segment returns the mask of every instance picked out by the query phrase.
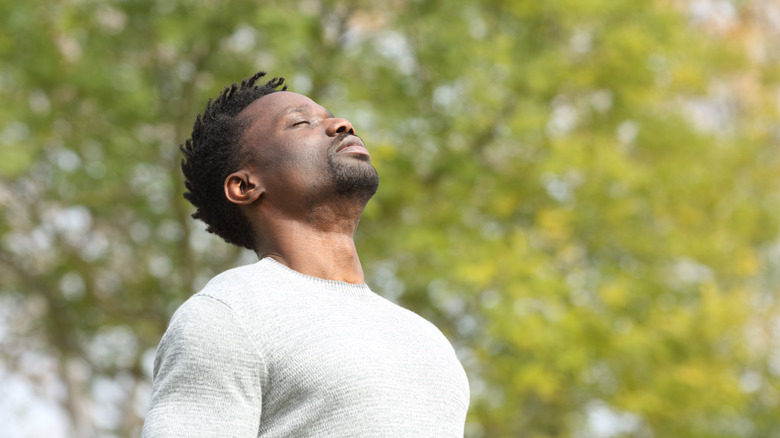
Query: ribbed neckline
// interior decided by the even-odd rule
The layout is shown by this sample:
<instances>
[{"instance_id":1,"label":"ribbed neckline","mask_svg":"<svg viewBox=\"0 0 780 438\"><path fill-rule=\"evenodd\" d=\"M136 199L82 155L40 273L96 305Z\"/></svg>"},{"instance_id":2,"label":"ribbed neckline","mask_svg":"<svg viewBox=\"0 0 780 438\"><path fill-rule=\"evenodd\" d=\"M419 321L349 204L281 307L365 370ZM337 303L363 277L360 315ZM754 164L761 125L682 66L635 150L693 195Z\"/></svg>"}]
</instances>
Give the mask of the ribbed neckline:
<instances>
[{"instance_id":1,"label":"ribbed neckline","mask_svg":"<svg viewBox=\"0 0 780 438\"><path fill-rule=\"evenodd\" d=\"M271 257L265 257L257 262L257 265L273 270L282 275L288 275L297 279L311 284L318 287L345 293L374 293L366 283L359 284L355 284L339 281L324 279L317 277L306 275L294 270L279 262Z\"/></svg>"}]
</instances>

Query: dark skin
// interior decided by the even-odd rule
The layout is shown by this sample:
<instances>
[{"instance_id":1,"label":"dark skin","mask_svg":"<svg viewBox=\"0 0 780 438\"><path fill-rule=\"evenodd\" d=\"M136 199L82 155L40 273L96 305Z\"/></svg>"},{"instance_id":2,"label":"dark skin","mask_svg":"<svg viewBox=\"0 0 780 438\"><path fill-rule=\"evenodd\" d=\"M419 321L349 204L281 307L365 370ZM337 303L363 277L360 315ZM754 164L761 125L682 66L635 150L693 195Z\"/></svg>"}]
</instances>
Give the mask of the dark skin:
<instances>
[{"instance_id":1,"label":"dark skin","mask_svg":"<svg viewBox=\"0 0 780 438\"><path fill-rule=\"evenodd\" d=\"M253 158L243 168L227 177L224 184L225 196L232 202L240 206L251 224L256 239L255 246L258 258L271 257L295 271L315 277L357 284L364 283L363 271L354 243L354 235L369 195L340 190L333 168L337 167L341 172L356 175L375 175L368 152L348 120L333 117L330 112L307 97L284 91L265 96L252 103L238 116L251 123L243 138L243 145Z\"/></svg>"}]
</instances>

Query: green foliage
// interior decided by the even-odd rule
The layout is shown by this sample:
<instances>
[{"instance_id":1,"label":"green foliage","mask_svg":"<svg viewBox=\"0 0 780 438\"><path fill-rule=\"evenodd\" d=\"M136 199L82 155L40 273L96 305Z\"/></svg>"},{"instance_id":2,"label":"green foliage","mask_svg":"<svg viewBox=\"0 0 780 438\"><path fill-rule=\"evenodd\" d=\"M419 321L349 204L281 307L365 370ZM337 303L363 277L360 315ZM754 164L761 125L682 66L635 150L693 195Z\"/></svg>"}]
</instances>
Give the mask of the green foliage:
<instances>
[{"instance_id":1,"label":"green foliage","mask_svg":"<svg viewBox=\"0 0 780 438\"><path fill-rule=\"evenodd\" d=\"M768 38L779 32L767 17L778 8L767 2L713 2L507 1L392 1L380 6L364 1L235 2L187 0L104 2L1 2L0 87L0 212L0 301L5 308L0 324L13 328L0 341L6 368L34 379L53 374L64 383L68 395L63 403L77 437L107 432L137 436L149 390L148 362L173 310L215 273L253 259L206 234L183 199L177 145L187 139L195 114L224 86L262 69L289 78L292 91L305 93L353 123L368 145L381 178L380 190L366 211L356 240L371 286L435 322L453 341L469 375L473 392L466 436L507 437L675 436L682 437L775 436L780 430L778 309L780 176L777 129L780 59ZM87 412L92 400L122 412L112 424L95 422ZM122 402L103 400L95 385L110 382L124 394ZM53 358L49 365L25 372L31 355ZM606 416L612 433L593 425Z\"/></svg>"}]
</instances>

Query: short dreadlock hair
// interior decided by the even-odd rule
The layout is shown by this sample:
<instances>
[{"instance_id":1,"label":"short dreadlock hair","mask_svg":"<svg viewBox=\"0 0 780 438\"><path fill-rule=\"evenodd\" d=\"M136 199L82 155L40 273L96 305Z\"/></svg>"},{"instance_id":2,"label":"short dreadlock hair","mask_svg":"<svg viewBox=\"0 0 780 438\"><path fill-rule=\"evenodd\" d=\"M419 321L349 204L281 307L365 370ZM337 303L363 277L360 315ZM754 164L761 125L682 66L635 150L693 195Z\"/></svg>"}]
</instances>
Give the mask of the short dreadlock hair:
<instances>
[{"instance_id":1,"label":"short dreadlock hair","mask_svg":"<svg viewBox=\"0 0 780 438\"><path fill-rule=\"evenodd\" d=\"M267 74L261 71L242 81L240 85L234 83L222 91L216 99L210 99L202 115L198 114L190 138L179 148L184 155L181 164L187 190L183 197L196 207L196 212L191 216L202 221L207 225L207 231L217 235L229 243L253 250L255 245L253 233L248 220L238 205L232 203L226 198L223 187L225 179L232 173L239 170L248 156L240 142L248 126L247 121L237 117L239 113L259 98L278 91L286 91L287 85L278 90L284 83L284 78L274 78L263 85L255 85L256 81Z\"/></svg>"}]
</instances>

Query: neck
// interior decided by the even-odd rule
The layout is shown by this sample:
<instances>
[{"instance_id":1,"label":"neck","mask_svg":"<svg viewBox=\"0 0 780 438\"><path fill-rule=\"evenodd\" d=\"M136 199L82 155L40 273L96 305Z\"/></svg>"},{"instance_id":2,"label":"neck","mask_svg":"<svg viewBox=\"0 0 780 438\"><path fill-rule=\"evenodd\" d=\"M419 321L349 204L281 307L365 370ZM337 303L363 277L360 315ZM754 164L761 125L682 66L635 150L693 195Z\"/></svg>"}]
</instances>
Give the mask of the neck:
<instances>
[{"instance_id":1,"label":"neck","mask_svg":"<svg viewBox=\"0 0 780 438\"><path fill-rule=\"evenodd\" d=\"M295 222L288 222L271 232L264 233L262 245L258 246L257 254L259 258L270 257L290 268L303 274L329 280L341 281L356 284L364 283L364 277L362 267L354 244L353 235L354 231L324 230L314 228L305 223Z\"/></svg>"}]
</instances>

